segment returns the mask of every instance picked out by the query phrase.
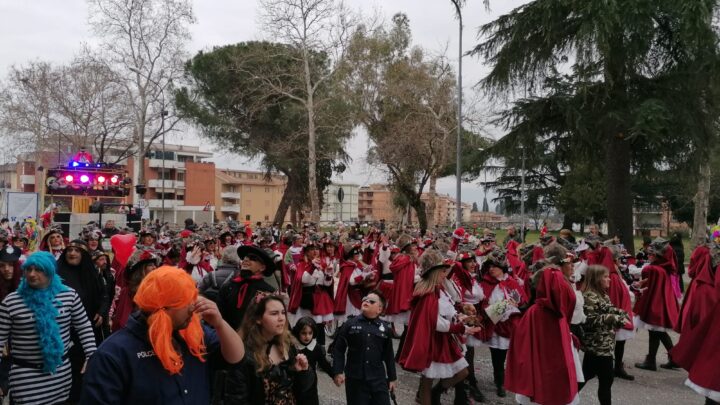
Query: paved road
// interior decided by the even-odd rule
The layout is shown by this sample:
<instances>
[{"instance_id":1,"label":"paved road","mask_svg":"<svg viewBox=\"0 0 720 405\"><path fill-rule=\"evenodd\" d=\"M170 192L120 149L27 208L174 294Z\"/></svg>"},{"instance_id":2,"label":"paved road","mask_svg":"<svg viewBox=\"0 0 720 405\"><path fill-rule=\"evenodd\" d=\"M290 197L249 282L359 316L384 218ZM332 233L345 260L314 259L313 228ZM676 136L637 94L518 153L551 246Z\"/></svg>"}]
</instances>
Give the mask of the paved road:
<instances>
[{"instance_id":1,"label":"paved road","mask_svg":"<svg viewBox=\"0 0 720 405\"><path fill-rule=\"evenodd\" d=\"M640 370L631 367L627 370L637 378L634 382L616 379L613 386L613 404L674 405L704 405L704 399L683 385L687 375L684 370L673 371L661 369L656 372ZM507 398L498 398L495 394L492 382L492 366L488 349L479 348L476 353L475 369L480 383L480 387L487 396L486 404L514 404L514 395L509 392ZM321 374L319 378L319 391L321 405L336 405L346 403L344 388L337 388L328 376ZM413 405L419 379L417 375L399 370L398 405ZM625 364L632 364L642 361L647 351L648 336L646 331L640 331L634 340L627 342ZM581 404L598 404L596 395L597 383L596 378L585 386L581 394ZM664 362L666 358L665 350L661 347L657 362ZM452 404L452 394L446 394L443 398L443 404ZM675 343L679 337L675 333L672 337Z\"/></svg>"}]
</instances>

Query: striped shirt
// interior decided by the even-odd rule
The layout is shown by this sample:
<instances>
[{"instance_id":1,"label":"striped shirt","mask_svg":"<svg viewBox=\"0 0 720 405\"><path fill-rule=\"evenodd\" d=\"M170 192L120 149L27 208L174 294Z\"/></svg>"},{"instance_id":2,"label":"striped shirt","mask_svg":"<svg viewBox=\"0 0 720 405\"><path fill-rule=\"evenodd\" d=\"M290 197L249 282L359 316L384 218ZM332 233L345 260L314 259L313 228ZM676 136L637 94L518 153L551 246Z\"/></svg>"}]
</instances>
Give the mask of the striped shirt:
<instances>
[{"instance_id":1,"label":"striped shirt","mask_svg":"<svg viewBox=\"0 0 720 405\"><path fill-rule=\"evenodd\" d=\"M20 296L15 291L6 297L0 305L0 347L9 341L11 355L15 358L31 364L43 364L43 359L33 313L25 304ZM54 374L47 374L41 370L13 365L11 369L9 383L13 398L18 404L33 403L51 404L67 400L71 385L71 369L69 360L65 359ZM59 304L57 321L66 354L72 344L70 336L71 328L77 333L85 354L88 358L96 349L95 336L81 301L75 290L68 288L68 291L61 292L55 298Z\"/></svg>"}]
</instances>

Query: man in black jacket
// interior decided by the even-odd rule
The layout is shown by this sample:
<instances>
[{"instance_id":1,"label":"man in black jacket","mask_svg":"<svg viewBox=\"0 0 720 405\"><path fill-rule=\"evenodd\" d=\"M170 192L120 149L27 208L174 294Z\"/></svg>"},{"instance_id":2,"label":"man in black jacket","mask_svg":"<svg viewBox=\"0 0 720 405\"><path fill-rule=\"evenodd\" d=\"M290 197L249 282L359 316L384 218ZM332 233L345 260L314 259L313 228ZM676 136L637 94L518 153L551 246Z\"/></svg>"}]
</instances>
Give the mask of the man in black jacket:
<instances>
[{"instance_id":1,"label":"man in black jacket","mask_svg":"<svg viewBox=\"0 0 720 405\"><path fill-rule=\"evenodd\" d=\"M334 381L338 387L345 382L347 405L390 405L389 391L394 391L397 383L390 324L378 318L385 307L385 301L380 292L372 291L363 298L361 308L362 314L346 321L339 330L331 347Z\"/></svg>"},{"instance_id":2,"label":"man in black jacket","mask_svg":"<svg viewBox=\"0 0 720 405\"><path fill-rule=\"evenodd\" d=\"M198 284L199 293L205 297L217 303L219 300L219 291L221 287L239 274L240 268L240 260L237 254L237 248L233 246L228 246L223 249L221 259L217 268L203 277L202 281Z\"/></svg>"},{"instance_id":3,"label":"man in black jacket","mask_svg":"<svg viewBox=\"0 0 720 405\"><path fill-rule=\"evenodd\" d=\"M240 273L229 281L224 283L220 288L218 296L218 306L223 318L236 330L240 327L246 311L250 302L258 292L273 292L277 290L264 281L264 277L272 275L275 267L273 260L264 250L254 246L243 245L237 248L237 256L241 258Z\"/></svg>"}]
</instances>

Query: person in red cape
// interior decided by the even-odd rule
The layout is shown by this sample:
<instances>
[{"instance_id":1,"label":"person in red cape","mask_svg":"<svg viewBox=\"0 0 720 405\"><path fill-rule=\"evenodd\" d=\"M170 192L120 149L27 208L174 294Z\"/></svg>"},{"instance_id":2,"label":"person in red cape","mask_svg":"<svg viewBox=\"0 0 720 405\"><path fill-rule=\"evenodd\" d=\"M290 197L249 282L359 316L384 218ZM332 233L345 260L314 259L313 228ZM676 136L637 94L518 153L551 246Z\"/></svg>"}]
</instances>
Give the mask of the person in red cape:
<instances>
[{"instance_id":1,"label":"person in red cape","mask_svg":"<svg viewBox=\"0 0 720 405\"><path fill-rule=\"evenodd\" d=\"M420 257L421 279L414 288L411 313L408 325L405 343L401 349L398 362L405 370L421 373L419 393L420 405L439 405L442 393L465 379L468 373L468 363L464 357L462 347L454 335L477 333L481 328L467 326L460 322L451 295L444 287L451 264L445 261L437 250L429 249ZM434 388L432 385L433 379L441 379Z\"/></svg>"},{"instance_id":2,"label":"person in red cape","mask_svg":"<svg viewBox=\"0 0 720 405\"><path fill-rule=\"evenodd\" d=\"M576 296L572 288L560 270L553 267L547 267L539 271L535 291L535 301L518 323L511 338L507 359L507 366L505 374L505 388L510 391L516 393L516 401L521 404L537 404L544 405L575 404L579 403L578 390L578 377L572 339L569 324L576 302Z\"/></svg>"},{"instance_id":3,"label":"person in red cape","mask_svg":"<svg viewBox=\"0 0 720 405\"><path fill-rule=\"evenodd\" d=\"M467 304L473 307L472 311L476 315L480 309L480 303L485 297L483 290L478 279L477 269L478 265L475 259L475 254L471 251L463 251L458 254L452 268L449 276L460 290L461 300L465 315L473 316L465 311ZM473 368L475 353L475 347L481 346L480 333L476 335L471 335L467 336L465 357L469 365L467 381L468 388L475 401L480 402L484 402L484 396L478 386L478 382Z\"/></svg>"},{"instance_id":4,"label":"person in red cape","mask_svg":"<svg viewBox=\"0 0 720 405\"><path fill-rule=\"evenodd\" d=\"M524 289L526 297L530 297L531 284L530 279L531 274L528 270L527 266L521 259L519 251L520 243L513 239L511 239L505 247L508 264L512 272L512 273Z\"/></svg>"},{"instance_id":5,"label":"person in red cape","mask_svg":"<svg viewBox=\"0 0 720 405\"><path fill-rule=\"evenodd\" d=\"M380 279L377 288L382 292L384 297L389 297L393 295L394 280L392 271L390 269L390 265L400 251L400 249L395 246L391 246L387 235L383 234L380 241L379 247L377 251L378 255L376 261ZM386 315L382 315L382 319L387 321L392 322Z\"/></svg>"},{"instance_id":6,"label":"person in red cape","mask_svg":"<svg viewBox=\"0 0 720 405\"><path fill-rule=\"evenodd\" d=\"M483 291L483 299L480 306L486 315L482 322L482 330L479 335L483 343L490 348L491 357L493 368L493 375L496 392L499 397L506 397L504 386L505 362L512 334L521 315L520 307L526 304L527 298L523 288L513 276L508 273L509 269L506 256L500 249L496 250L486 256L480 271L481 277L480 285ZM499 311L496 316L492 311Z\"/></svg>"},{"instance_id":7,"label":"person in red cape","mask_svg":"<svg viewBox=\"0 0 720 405\"><path fill-rule=\"evenodd\" d=\"M333 320L334 304L330 293L333 283L333 266L323 266L323 262L318 245L309 242L304 248L304 259L297 266L288 308L290 325L294 327L297 321L303 317L310 317L319 325L318 329L323 329L322 325ZM321 345L325 344L324 334L319 334L317 342Z\"/></svg>"},{"instance_id":8,"label":"person in red cape","mask_svg":"<svg viewBox=\"0 0 720 405\"><path fill-rule=\"evenodd\" d=\"M601 265L608 269L610 278L610 287L607 291L612 305L628 314L628 322L621 328L616 331L616 340L614 356L615 364L615 368L614 373L617 377L628 380L634 380L634 376L628 374L624 367L623 359L626 341L633 338L635 334L635 328L633 322L632 301L629 288L618 271L621 250L618 246L609 247L595 244L595 248L589 256L588 261L588 265Z\"/></svg>"},{"instance_id":9,"label":"person in red cape","mask_svg":"<svg viewBox=\"0 0 720 405\"><path fill-rule=\"evenodd\" d=\"M676 346L671 349L670 356L673 362L688 371L688 377L684 384L706 398L706 405L720 405L720 374L717 370L720 363L720 326L720 272L715 271L713 280L714 290L704 289L704 293L714 295L713 305L694 323L688 321L684 322L685 327ZM696 276L694 280L701 276L702 269L694 269ZM701 290L697 290L692 294L699 294Z\"/></svg>"},{"instance_id":10,"label":"person in red cape","mask_svg":"<svg viewBox=\"0 0 720 405\"><path fill-rule=\"evenodd\" d=\"M706 245L700 245L693 251L690 260L688 273L692 276L692 280L686 291L675 329L679 333L683 333L695 327L701 320L705 318L714 306L718 299L715 281L716 268L713 263L709 247Z\"/></svg>"},{"instance_id":11,"label":"person in red cape","mask_svg":"<svg viewBox=\"0 0 720 405\"><path fill-rule=\"evenodd\" d=\"M388 307L386 311L386 319L397 324L407 325L409 317L415 280L418 254L417 247L417 242L407 234L404 234L399 236L395 243L400 249L400 253L395 256L390 265L390 270L393 275L393 289L392 294L388 298Z\"/></svg>"},{"instance_id":12,"label":"person in red cape","mask_svg":"<svg viewBox=\"0 0 720 405\"><path fill-rule=\"evenodd\" d=\"M358 243L345 253L344 260L340 266L339 276L335 298L334 309L334 318L337 319L339 324L346 321L350 317L360 315L361 311L362 299L370 289L369 284L375 277L369 266L362 262L362 246Z\"/></svg>"},{"instance_id":13,"label":"person in red cape","mask_svg":"<svg viewBox=\"0 0 720 405\"><path fill-rule=\"evenodd\" d=\"M665 239L658 238L648 247L648 253L650 264L644 267L641 274L642 280L637 284L641 291L633 309L635 316L635 326L639 329L647 329L649 334L649 350L644 362L635 364L635 367L656 372L656 356L661 342L668 352L672 349L673 343L667 332L675 328L679 312L678 303L671 282L670 278L676 263L668 261L665 255L668 249L672 250ZM660 366L663 368L671 369L677 367L671 360Z\"/></svg>"},{"instance_id":14,"label":"person in red cape","mask_svg":"<svg viewBox=\"0 0 720 405\"><path fill-rule=\"evenodd\" d=\"M158 267L161 259L150 250L136 249L128 259L122 271L116 272L116 279L123 281L119 283L120 288L114 308L111 327L113 332L120 330L125 326L129 317L135 308L133 299L138 288L145 276Z\"/></svg>"}]
</instances>

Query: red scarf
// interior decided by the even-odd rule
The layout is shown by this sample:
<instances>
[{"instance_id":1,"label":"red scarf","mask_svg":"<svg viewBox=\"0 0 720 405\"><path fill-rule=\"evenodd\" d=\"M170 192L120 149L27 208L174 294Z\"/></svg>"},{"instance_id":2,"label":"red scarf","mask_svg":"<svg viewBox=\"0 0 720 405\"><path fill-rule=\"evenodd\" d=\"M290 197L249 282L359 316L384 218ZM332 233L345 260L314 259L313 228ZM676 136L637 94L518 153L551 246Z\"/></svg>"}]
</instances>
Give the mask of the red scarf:
<instances>
[{"instance_id":1,"label":"red scarf","mask_svg":"<svg viewBox=\"0 0 720 405\"><path fill-rule=\"evenodd\" d=\"M260 280L264 279L263 273L258 273L244 279L240 274L231 280L234 282L240 284L238 292L237 308L241 308L247 291L249 282L255 280Z\"/></svg>"}]
</instances>

